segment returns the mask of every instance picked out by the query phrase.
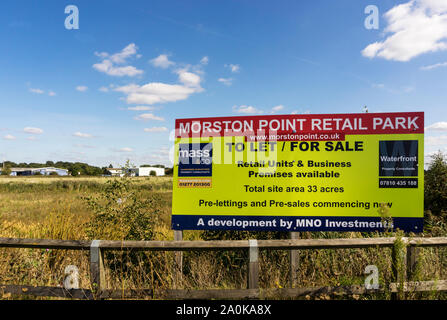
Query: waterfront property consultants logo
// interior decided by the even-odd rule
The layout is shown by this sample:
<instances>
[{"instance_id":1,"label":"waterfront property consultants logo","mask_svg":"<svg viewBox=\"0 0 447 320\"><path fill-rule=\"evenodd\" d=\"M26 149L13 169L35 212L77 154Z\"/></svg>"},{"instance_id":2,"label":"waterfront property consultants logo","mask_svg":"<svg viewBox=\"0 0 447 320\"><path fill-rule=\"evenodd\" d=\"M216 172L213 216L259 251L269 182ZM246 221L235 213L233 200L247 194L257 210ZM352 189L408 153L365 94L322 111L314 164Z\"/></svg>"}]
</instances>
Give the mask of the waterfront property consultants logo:
<instances>
[{"instance_id":1,"label":"waterfront property consultants logo","mask_svg":"<svg viewBox=\"0 0 447 320\"><path fill-rule=\"evenodd\" d=\"M395 141L379 141L379 176L392 176L396 177L409 176L414 177L418 176L418 140L397 140Z\"/></svg>"}]
</instances>

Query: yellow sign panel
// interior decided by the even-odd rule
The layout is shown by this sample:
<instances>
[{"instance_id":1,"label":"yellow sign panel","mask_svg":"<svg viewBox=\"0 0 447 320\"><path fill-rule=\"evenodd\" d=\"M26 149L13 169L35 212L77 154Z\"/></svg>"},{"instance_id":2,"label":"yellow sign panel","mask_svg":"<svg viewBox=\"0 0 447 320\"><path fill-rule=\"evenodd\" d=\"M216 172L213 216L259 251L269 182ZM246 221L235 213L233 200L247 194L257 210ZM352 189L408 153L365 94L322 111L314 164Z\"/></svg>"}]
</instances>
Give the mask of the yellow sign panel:
<instances>
[{"instance_id":1,"label":"yellow sign panel","mask_svg":"<svg viewBox=\"0 0 447 320\"><path fill-rule=\"evenodd\" d=\"M199 229L301 231L307 230L334 231L364 231L383 230L391 227L416 232L422 232L424 156L423 113L391 113L387 114L305 115L188 119L176 120L176 131L172 228L177 229Z\"/></svg>"}]
</instances>

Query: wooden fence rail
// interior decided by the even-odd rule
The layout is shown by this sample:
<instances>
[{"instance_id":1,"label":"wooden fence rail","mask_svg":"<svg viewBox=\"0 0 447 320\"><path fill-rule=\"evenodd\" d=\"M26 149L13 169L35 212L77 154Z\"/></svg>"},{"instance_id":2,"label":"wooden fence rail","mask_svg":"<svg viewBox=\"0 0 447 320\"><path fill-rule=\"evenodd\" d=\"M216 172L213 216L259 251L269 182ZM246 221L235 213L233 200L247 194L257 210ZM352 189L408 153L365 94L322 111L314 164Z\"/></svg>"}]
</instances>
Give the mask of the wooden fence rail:
<instances>
[{"instance_id":1,"label":"wooden fence rail","mask_svg":"<svg viewBox=\"0 0 447 320\"><path fill-rule=\"evenodd\" d=\"M38 287L19 285L0 285L0 293L23 294L39 296L68 297L82 299L133 298L142 296L160 299L251 299L278 298L295 298L308 295L329 294L339 295L354 294L362 294L387 291L396 293L403 291L447 291L447 280L414 282L408 281L416 263L418 247L432 247L447 246L447 237L425 238L421 237L407 238L398 238L390 237L385 238L322 239L255 240L203 241L143 241L75 240L24 239L8 238L0 238L0 248L35 248L73 250L89 250L91 279L93 290L87 289L67 289L59 287ZM201 250L247 250L249 259L248 266L248 280L247 289L186 290L177 288L164 290L158 289L116 290L106 289L103 256L104 250L192 251ZM369 248L371 247L381 248L385 247L392 248L393 267L394 277L400 281L390 284L389 288L369 289L359 285L349 286L300 288L286 288L264 289L259 288L259 267L258 256L259 250L299 250L322 249ZM396 252L395 241L402 241L405 245L405 252ZM395 266L402 265L407 267L403 269Z\"/></svg>"}]
</instances>

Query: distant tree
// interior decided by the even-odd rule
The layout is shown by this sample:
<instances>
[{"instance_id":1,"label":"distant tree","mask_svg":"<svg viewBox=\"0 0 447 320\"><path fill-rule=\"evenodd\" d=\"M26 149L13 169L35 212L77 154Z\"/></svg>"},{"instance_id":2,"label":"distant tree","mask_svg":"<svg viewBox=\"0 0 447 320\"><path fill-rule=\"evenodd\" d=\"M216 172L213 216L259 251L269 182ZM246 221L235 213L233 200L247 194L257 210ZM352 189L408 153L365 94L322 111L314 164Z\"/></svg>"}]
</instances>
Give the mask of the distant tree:
<instances>
[{"instance_id":1,"label":"distant tree","mask_svg":"<svg viewBox=\"0 0 447 320\"><path fill-rule=\"evenodd\" d=\"M109 164L108 168L113 168L113 165L111 164Z\"/></svg>"},{"instance_id":2,"label":"distant tree","mask_svg":"<svg viewBox=\"0 0 447 320\"><path fill-rule=\"evenodd\" d=\"M31 163L27 166L30 168L40 168L44 166L43 164L37 163Z\"/></svg>"},{"instance_id":3,"label":"distant tree","mask_svg":"<svg viewBox=\"0 0 447 320\"><path fill-rule=\"evenodd\" d=\"M173 173L173 168L165 168L165 175L172 175Z\"/></svg>"},{"instance_id":4,"label":"distant tree","mask_svg":"<svg viewBox=\"0 0 447 320\"><path fill-rule=\"evenodd\" d=\"M150 172L150 176L156 176L156 172L152 170Z\"/></svg>"},{"instance_id":5,"label":"distant tree","mask_svg":"<svg viewBox=\"0 0 447 320\"><path fill-rule=\"evenodd\" d=\"M139 167L148 167L161 168L165 168L165 166L163 165L158 164L154 165L146 164L144 164Z\"/></svg>"},{"instance_id":6,"label":"distant tree","mask_svg":"<svg viewBox=\"0 0 447 320\"><path fill-rule=\"evenodd\" d=\"M5 167L9 168L13 168L18 167L16 163L9 161L5 161L4 164Z\"/></svg>"},{"instance_id":7,"label":"distant tree","mask_svg":"<svg viewBox=\"0 0 447 320\"><path fill-rule=\"evenodd\" d=\"M78 163L74 163L69 170L71 171L72 176L79 176L77 175L82 174L82 170L83 172L81 165Z\"/></svg>"},{"instance_id":8,"label":"distant tree","mask_svg":"<svg viewBox=\"0 0 447 320\"><path fill-rule=\"evenodd\" d=\"M133 169L137 167L132 163L131 163L130 159L127 159L126 162L121 168L123 171L125 177L127 177L131 176L131 169Z\"/></svg>"},{"instance_id":9,"label":"distant tree","mask_svg":"<svg viewBox=\"0 0 447 320\"><path fill-rule=\"evenodd\" d=\"M48 167L54 167L55 165L53 161L46 161L45 165Z\"/></svg>"},{"instance_id":10,"label":"distant tree","mask_svg":"<svg viewBox=\"0 0 447 320\"><path fill-rule=\"evenodd\" d=\"M2 171L1 170L1 175L10 175L11 173L11 168L9 166L5 166L5 168L1 169Z\"/></svg>"},{"instance_id":11,"label":"distant tree","mask_svg":"<svg viewBox=\"0 0 447 320\"><path fill-rule=\"evenodd\" d=\"M432 156L432 160L429 165L428 169L425 173L425 188L424 192L425 204L426 209L431 210L433 214L438 214L442 211L447 210L447 163L446 156L440 152Z\"/></svg>"}]
</instances>

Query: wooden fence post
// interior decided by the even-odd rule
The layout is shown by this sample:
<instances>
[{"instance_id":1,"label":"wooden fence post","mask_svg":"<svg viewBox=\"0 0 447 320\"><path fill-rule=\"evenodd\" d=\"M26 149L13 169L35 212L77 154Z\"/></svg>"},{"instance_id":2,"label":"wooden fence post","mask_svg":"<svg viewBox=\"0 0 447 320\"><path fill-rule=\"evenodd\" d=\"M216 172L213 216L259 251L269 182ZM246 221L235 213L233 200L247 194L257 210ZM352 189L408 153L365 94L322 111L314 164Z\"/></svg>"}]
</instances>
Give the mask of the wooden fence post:
<instances>
[{"instance_id":1,"label":"wooden fence post","mask_svg":"<svg viewBox=\"0 0 447 320\"><path fill-rule=\"evenodd\" d=\"M411 245L408 245L407 250L407 279L408 281L415 280L413 278L415 274L416 270L418 256L419 252L419 248L415 246Z\"/></svg>"},{"instance_id":2,"label":"wooden fence post","mask_svg":"<svg viewBox=\"0 0 447 320\"><path fill-rule=\"evenodd\" d=\"M259 259L258 261L259 252L257 240L249 240L249 254L248 275L248 289L258 289L259 287Z\"/></svg>"},{"instance_id":3,"label":"wooden fence post","mask_svg":"<svg viewBox=\"0 0 447 320\"><path fill-rule=\"evenodd\" d=\"M176 251L174 254L174 258L175 262L174 267L174 287L175 289L179 289L181 287L181 283L183 279L183 251ZM183 239L183 231L181 230L174 230L174 241L182 241Z\"/></svg>"},{"instance_id":4,"label":"wooden fence post","mask_svg":"<svg viewBox=\"0 0 447 320\"><path fill-rule=\"evenodd\" d=\"M101 240L92 240L90 248L90 268L91 276L92 290L96 298L100 297L102 291L105 290L105 274L103 258L103 254L100 248L100 244Z\"/></svg>"},{"instance_id":5,"label":"wooden fence post","mask_svg":"<svg viewBox=\"0 0 447 320\"><path fill-rule=\"evenodd\" d=\"M297 270L299 262L299 251L297 250L289 250L290 252L290 287L292 288L294 287L297 280ZM290 239L299 239L299 232L290 232Z\"/></svg>"},{"instance_id":6,"label":"wooden fence post","mask_svg":"<svg viewBox=\"0 0 447 320\"><path fill-rule=\"evenodd\" d=\"M396 284L396 288L397 292L390 295L393 300L399 300L403 298L404 288L402 288L406 279L407 256L407 252L406 247L402 248L397 242L398 241L407 242L403 239L397 239L394 244L392 248L392 270L394 278Z\"/></svg>"}]
</instances>

